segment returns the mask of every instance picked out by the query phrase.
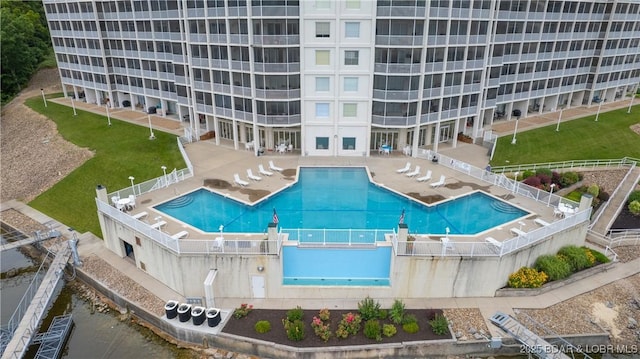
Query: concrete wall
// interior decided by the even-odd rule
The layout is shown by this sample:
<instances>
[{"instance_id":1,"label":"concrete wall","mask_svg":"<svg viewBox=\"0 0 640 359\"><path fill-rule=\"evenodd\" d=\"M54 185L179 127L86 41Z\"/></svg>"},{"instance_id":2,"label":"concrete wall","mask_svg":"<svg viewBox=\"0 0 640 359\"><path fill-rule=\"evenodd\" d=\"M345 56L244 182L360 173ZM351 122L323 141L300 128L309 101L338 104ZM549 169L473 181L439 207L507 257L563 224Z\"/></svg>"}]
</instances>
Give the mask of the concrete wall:
<instances>
[{"instance_id":1,"label":"concrete wall","mask_svg":"<svg viewBox=\"0 0 640 359\"><path fill-rule=\"evenodd\" d=\"M205 297L204 280L211 269L218 271L213 287L214 297L245 298L255 298L251 280L252 276L263 276L266 298L307 298L311 299L332 298L363 298L369 296L379 299L494 296L497 289L504 287L509 275L523 266L531 266L540 255L556 253L564 245L584 245L588 222L556 234L523 250L501 257L424 257L392 256L391 287L333 287L328 291L326 287L294 286L283 286L281 257L272 255L238 255L232 254L178 255L139 233L114 222L110 217L104 216L103 232L106 246L120 256L124 256L123 241L134 246L136 266L149 274L185 297Z\"/></svg>"}]
</instances>

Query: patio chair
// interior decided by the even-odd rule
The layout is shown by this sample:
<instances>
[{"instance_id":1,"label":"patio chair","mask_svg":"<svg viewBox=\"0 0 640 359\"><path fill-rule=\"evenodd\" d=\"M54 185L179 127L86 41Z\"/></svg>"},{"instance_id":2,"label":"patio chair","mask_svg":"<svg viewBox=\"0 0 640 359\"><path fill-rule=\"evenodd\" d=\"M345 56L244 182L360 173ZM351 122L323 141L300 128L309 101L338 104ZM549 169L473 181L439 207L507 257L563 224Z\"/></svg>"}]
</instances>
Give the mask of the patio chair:
<instances>
[{"instance_id":1,"label":"patio chair","mask_svg":"<svg viewBox=\"0 0 640 359\"><path fill-rule=\"evenodd\" d=\"M533 221L537 224L543 227L548 226L551 224L547 222L540 218L537 218Z\"/></svg>"},{"instance_id":2,"label":"patio chair","mask_svg":"<svg viewBox=\"0 0 640 359\"><path fill-rule=\"evenodd\" d=\"M262 178L253 174L251 169L247 169L247 175L249 179L256 181L260 181Z\"/></svg>"},{"instance_id":3,"label":"patio chair","mask_svg":"<svg viewBox=\"0 0 640 359\"><path fill-rule=\"evenodd\" d=\"M166 225L167 223L167 222L163 220L160 220L156 222L152 224L151 223L151 228L156 229L162 231L162 227Z\"/></svg>"},{"instance_id":4,"label":"patio chair","mask_svg":"<svg viewBox=\"0 0 640 359\"><path fill-rule=\"evenodd\" d=\"M279 167L275 166L275 165L271 159L269 162L269 168L274 171L281 172L283 169Z\"/></svg>"},{"instance_id":5,"label":"patio chair","mask_svg":"<svg viewBox=\"0 0 640 359\"><path fill-rule=\"evenodd\" d=\"M135 195L130 195L128 196L129 202L128 206L132 208L135 208L136 206L136 199Z\"/></svg>"},{"instance_id":6,"label":"patio chair","mask_svg":"<svg viewBox=\"0 0 640 359\"><path fill-rule=\"evenodd\" d=\"M148 213L145 211L138 213L132 216L134 219L138 220L142 220L148 216Z\"/></svg>"},{"instance_id":7,"label":"patio chair","mask_svg":"<svg viewBox=\"0 0 640 359\"><path fill-rule=\"evenodd\" d=\"M497 240L492 237L486 237L485 240L488 244L492 245L498 249L499 249L502 247L503 243Z\"/></svg>"},{"instance_id":8,"label":"patio chair","mask_svg":"<svg viewBox=\"0 0 640 359\"><path fill-rule=\"evenodd\" d=\"M241 179L237 173L235 174L234 175L234 182L239 185L243 187L250 185L248 184L250 183Z\"/></svg>"},{"instance_id":9,"label":"patio chair","mask_svg":"<svg viewBox=\"0 0 640 359\"><path fill-rule=\"evenodd\" d=\"M420 166L416 166L414 170L406 174L407 177L413 177L417 176L420 172Z\"/></svg>"},{"instance_id":10,"label":"patio chair","mask_svg":"<svg viewBox=\"0 0 640 359\"><path fill-rule=\"evenodd\" d=\"M425 176L419 177L417 179L418 182L423 182L428 181L430 180L432 175L432 171L430 170L428 170Z\"/></svg>"},{"instance_id":11,"label":"patio chair","mask_svg":"<svg viewBox=\"0 0 640 359\"><path fill-rule=\"evenodd\" d=\"M170 236L173 239L180 239L188 237L189 233L188 231L184 231L184 230Z\"/></svg>"},{"instance_id":12,"label":"patio chair","mask_svg":"<svg viewBox=\"0 0 640 359\"><path fill-rule=\"evenodd\" d=\"M510 232L518 236L522 237L526 237L527 233L515 227L510 229Z\"/></svg>"},{"instance_id":13,"label":"patio chair","mask_svg":"<svg viewBox=\"0 0 640 359\"><path fill-rule=\"evenodd\" d=\"M445 175L441 175L439 180L436 182L431 183L430 185L432 188L436 188L444 185L445 181Z\"/></svg>"},{"instance_id":14,"label":"patio chair","mask_svg":"<svg viewBox=\"0 0 640 359\"><path fill-rule=\"evenodd\" d=\"M405 173L409 171L411 167L411 163L409 162L407 162L405 166L404 168L399 169L395 171L400 174Z\"/></svg>"},{"instance_id":15,"label":"patio chair","mask_svg":"<svg viewBox=\"0 0 640 359\"><path fill-rule=\"evenodd\" d=\"M259 173L266 176L272 176L273 174L274 173L266 170L265 169L262 164L259 164Z\"/></svg>"}]
</instances>

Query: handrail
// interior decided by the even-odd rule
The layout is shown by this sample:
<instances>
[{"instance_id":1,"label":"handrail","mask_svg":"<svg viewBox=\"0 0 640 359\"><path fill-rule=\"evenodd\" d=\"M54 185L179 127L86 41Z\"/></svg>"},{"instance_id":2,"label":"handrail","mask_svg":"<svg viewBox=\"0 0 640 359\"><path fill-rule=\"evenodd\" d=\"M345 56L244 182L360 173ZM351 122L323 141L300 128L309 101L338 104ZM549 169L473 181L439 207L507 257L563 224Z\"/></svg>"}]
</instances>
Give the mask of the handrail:
<instances>
[{"instance_id":1,"label":"handrail","mask_svg":"<svg viewBox=\"0 0 640 359\"><path fill-rule=\"evenodd\" d=\"M640 160L629 157L625 157L621 159L605 159L583 160L576 160L556 162L512 165L506 166L498 166L492 167L492 172L497 173L505 173L522 172L528 170L535 170L540 168L549 169L572 168L584 168L591 167L589 168L604 167L620 167L633 165L638 163Z\"/></svg>"},{"instance_id":2,"label":"handrail","mask_svg":"<svg viewBox=\"0 0 640 359\"><path fill-rule=\"evenodd\" d=\"M610 229L613 223L620 213L624 204L629 196L635 189L635 185L640 179L640 173L635 179L627 192L624 196L624 198L620 206L616 210L615 215L611 218L606 227L606 229ZM626 182L629 176L632 172L636 166L635 162L632 167L622 180L621 184ZM621 186L620 184L613 193L615 194ZM613 199L613 194L609 197ZM607 205L608 203L611 201L607 201Z\"/></svg>"}]
</instances>

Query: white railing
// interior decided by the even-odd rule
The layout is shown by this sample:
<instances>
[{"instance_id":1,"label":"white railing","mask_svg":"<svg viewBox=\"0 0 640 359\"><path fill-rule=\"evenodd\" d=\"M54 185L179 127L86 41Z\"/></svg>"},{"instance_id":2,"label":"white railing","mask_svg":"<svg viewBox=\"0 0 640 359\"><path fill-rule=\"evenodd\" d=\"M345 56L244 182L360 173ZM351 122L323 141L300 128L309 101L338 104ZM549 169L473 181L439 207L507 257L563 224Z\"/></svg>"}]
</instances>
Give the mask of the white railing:
<instances>
[{"instance_id":1,"label":"white railing","mask_svg":"<svg viewBox=\"0 0 640 359\"><path fill-rule=\"evenodd\" d=\"M501 242L499 246L484 242L464 242L456 241L450 238L447 242L437 241L398 241L396 255L423 256L456 256L460 257L501 256L514 252L522 248L539 242L555 234L589 220L591 210L587 209L572 216L553 222L548 225L531 231L522 236L518 236Z\"/></svg>"},{"instance_id":2,"label":"white railing","mask_svg":"<svg viewBox=\"0 0 640 359\"><path fill-rule=\"evenodd\" d=\"M636 186L635 184L640 180L640 175L633 179L633 183L630 187L628 191L624 195L620 205L616 210L615 214L610 220L606 227L608 230L613 224L613 223L620 213L624 204L625 204L627 199L631 193L635 190ZM636 165L635 161L632 167L625 176L621 182L621 185L618 186L614 192L610 197L611 200L614 196L622 186L623 183L627 183L628 178L634 169ZM612 201L607 201L605 205L610 203ZM604 212L604 209L600 212L600 213ZM619 199L621 197L616 197Z\"/></svg>"},{"instance_id":3,"label":"white railing","mask_svg":"<svg viewBox=\"0 0 640 359\"><path fill-rule=\"evenodd\" d=\"M546 169L555 170L553 169L574 168L589 168L594 169L600 167L615 167L617 168L629 166L636 164L638 160L634 158L627 157L620 159L583 160L577 160L557 162L553 162L530 164L525 164L505 166L497 166L492 168L492 172L497 173L506 173L523 172L529 170Z\"/></svg>"},{"instance_id":4,"label":"white railing","mask_svg":"<svg viewBox=\"0 0 640 359\"><path fill-rule=\"evenodd\" d=\"M194 176L193 167L179 137L177 139L177 144L180 152L186 164L187 168L178 170L177 168L165 175L140 183L119 190L108 194L108 198L116 197L125 198L131 195L139 196L167 186L170 184L180 182L192 177Z\"/></svg>"},{"instance_id":5,"label":"white railing","mask_svg":"<svg viewBox=\"0 0 640 359\"><path fill-rule=\"evenodd\" d=\"M132 216L96 199L96 203L98 211L111 218L123 225L149 238L160 245L177 254L210 254L214 253L237 254L278 254L280 246L277 240L270 241L261 239L253 240L246 239L246 234L224 233L224 240L210 239L174 239L168 234L153 228L147 223L133 218Z\"/></svg>"},{"instance_id":6,"label":"white railing","mask_svg":"<svg viewBox=\"0 0 640 359\"><path fill-rule=\"evenodd\" d=\"M501 187L507 190L529 198L546 205L557 205L561 202L571 205L573 207L578 207L579 203L531 186L507 177L501 173L500 174L481 169L459 160L441 154L437 154L430 150L424 150L418 152L417 157L431 160L435 155L438 160L438 164L447 167L495 186Z\"/></svg>"},{"instance_id":7,"label":"white railing","mask_svg":"<svg viewBox=\"0 0 640 359\"><path fill-rule=\"evenodd\" d=\"M317 245L345 245L347 246L368 244L373 245L377 242L384 242L386 239L386 235L395 233L393 229L386 230L384 229L290 229L282 228L280 232L288 234L288 240L292 241L296 241L301 245L306 245L310 244Z\"/></svg>"}]
</instances>

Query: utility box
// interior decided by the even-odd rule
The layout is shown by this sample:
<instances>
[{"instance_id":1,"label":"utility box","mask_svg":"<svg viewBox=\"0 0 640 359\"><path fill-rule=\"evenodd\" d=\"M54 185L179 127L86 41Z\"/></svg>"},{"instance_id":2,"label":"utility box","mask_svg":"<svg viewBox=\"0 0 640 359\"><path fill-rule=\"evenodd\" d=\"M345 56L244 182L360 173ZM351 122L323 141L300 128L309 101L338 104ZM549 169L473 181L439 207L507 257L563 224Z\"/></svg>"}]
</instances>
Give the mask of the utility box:
<instances>
[{"instance_id":1,"label":"utility box","mask_svg":"<svg viewBox=\"0 0 640 359\"><path fill-rule=\"evenodd\" d=\"M490 341L490 348L494 349L498 349L502 347L502 342L501 337L492 337Z\"/></svg>"}]
</instances>

